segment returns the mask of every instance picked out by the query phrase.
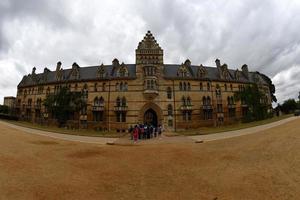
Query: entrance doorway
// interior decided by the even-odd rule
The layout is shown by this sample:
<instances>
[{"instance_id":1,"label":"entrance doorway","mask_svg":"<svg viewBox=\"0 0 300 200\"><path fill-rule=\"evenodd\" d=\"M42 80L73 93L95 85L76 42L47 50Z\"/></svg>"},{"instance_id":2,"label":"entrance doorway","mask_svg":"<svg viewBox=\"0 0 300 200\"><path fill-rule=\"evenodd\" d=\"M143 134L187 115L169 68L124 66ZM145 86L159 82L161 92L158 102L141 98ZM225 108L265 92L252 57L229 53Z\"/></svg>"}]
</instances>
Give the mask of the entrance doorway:
<instances>
[{"instance_id":1,"label":"entrance doorway","mask_svg":"<svg viewBox=\"0 0 300 200\"><path fill-rule=\"evenodd\" d=\"M157 127L158 123L157 115L155 111L154 110L150 108L150 109L147 110L144 115L144 123L149 125L153 125L153 126Z\"/></svg>"}]
</instances>

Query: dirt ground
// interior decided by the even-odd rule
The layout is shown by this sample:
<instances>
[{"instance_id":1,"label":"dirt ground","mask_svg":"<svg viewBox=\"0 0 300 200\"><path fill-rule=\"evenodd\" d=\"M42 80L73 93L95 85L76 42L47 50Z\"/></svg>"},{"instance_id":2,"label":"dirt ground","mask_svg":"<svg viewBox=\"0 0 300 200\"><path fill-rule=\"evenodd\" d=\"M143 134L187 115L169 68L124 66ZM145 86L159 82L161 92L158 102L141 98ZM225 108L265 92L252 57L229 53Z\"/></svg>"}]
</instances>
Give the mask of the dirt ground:
<instances>
[{"instance_id":1,"label":"dirt ground","mask_svg":"<svg viewBox=\"0 0 300 200\"><path fill-rule=\"evenodd\" d=\"M63 141L21 132L3 125L0 126L0 199L117 199L208 199L212 200L235 199L300 199L300 118L282 125L268 130L263 134L254 134L228 139L204 143L192 143L162 144L127 146L111 145L98 145Z\"/></svg>"}]
</instances>

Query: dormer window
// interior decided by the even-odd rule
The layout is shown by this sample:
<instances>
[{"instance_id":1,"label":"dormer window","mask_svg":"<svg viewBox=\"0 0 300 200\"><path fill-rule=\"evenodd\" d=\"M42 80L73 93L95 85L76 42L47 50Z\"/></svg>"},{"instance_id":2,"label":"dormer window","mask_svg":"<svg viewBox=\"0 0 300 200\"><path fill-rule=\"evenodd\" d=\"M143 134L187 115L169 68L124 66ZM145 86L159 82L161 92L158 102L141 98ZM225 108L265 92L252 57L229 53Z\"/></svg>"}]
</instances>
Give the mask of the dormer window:
<instances>
[{"instance_id":1,"label":"dormer window","mask_svg":"<svg viewBox=\"0 0 300 200\"><path fill-rule=\"evenodd\" d=\"M197 76L200 78L205 78L207 73L206 69L202 66L204 65L200 65L198 69Z\"/></svg>"},{"instance_id":2,"label":"dormer window","mask_svg":"<svg viewBox=\"0 0 300 200\"><path fill-rule=\"evenodd\" d=\"M185 65L181 65L178 70L177 72L177 76L180 77L190 77L191 75L188 69Z\"/></svg>"},{"instance_id":3,"label":"dormer window","mask_svg":"<svg viewBox=\"0 0 300 200\"><path fill-rule=\"evenodd\" d=\"M124 62L118 70L117 73L117 77L128 77L129 75L128 69L127 68L124 64Z\"/></svg>"},{"instance_id":4,"label":"dormer window","mask_svg":"<svg viewBox=\"0 0 300 200\"><path fill-rule=\"evenodd\" d=\"M102 65L98 67L97 72L97 77L100 78L105 78L106 76L106 72L103 64L100 64Z\"/></svg>"}]
</instances>

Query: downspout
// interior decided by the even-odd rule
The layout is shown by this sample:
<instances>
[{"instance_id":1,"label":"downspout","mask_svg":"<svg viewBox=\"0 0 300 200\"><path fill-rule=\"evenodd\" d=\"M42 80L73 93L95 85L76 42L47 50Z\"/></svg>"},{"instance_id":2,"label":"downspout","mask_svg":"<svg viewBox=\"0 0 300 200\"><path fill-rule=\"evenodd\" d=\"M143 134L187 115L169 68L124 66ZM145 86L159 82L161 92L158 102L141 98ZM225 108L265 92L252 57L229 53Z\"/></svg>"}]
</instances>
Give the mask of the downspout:
<instances>
[{"instance_id":1,"label":"downspout","mask_svg":"<svg viewBox=\"0 0 300 200\"><path fill-rule=\"evenodd\" d=\"M109 118L110 114L110 79L109 80L108 79L109 83L108 87L109 85L108 90L109 90L108 93L109 91L108 96L108 110L107 115L108 127L108 131L110 131L110 116Z\"/></svg>"},{"instance_id":2,"label":"downspout","mask_svg":"<svg viewBox=\"0 0 300 200\"><path fill-rule=\"evenodd\" d=\"M175 92L175 87L174 80L172 80L173 82L173 104L174 118L174 128L176 133L177 129L177 122L175 121L177 121L176 117L176 113L175 100L175 95L176 97Z\"/></svg>"}]
</instances>

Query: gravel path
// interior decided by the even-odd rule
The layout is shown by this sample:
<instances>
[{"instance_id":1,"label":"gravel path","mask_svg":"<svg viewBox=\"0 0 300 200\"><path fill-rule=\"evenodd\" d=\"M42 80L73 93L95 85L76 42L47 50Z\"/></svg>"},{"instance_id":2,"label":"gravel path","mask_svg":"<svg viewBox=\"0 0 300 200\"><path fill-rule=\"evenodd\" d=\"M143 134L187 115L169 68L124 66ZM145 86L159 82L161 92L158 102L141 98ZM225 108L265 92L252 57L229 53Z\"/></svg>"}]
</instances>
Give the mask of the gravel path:
<instances>
[{"instance_id":1,"label":"gravel path","mask_svg":"<svg viewBox=\"0 0 300 200\"><path fill-rule=\"evenodd\" d=\"M299 117L292 117L275 122L259 126L238 130L218 133L205 135L190 136L184 137L186 136L175 136L169 137L162 135L161 138L157 138L143 141L140 141L136 144L166 144L183 143L202 142L218 140L230 138L245 135L263 131L267 129L281 125L293 120L297 119ZM63 134L46 131L28 128L20 126L15 125L4 121L0 121L0 124L28 133L59 139L64 140L78 142L90 143L97 144L103 144L112 143L121 145L134 144L128 137L120 138L91 137L87 136L82 136Z\"/></svg>"},{"instance_id":2,"label":"gravel path","mask_svg":"<svg viewBox=\"0 0 300 200\"><path fill-rule=\"evenodd\" d=\"M223 132L219 133L205 135L187 136L191 139L197 141L204 141L202 142L211 141L224 139L246 135L259 132L261 133L265 133L263 131L277 126L281 125L299 118L300 117L291 117L282 120L267 124L253 127L242 129L234 131Z\"/></svg>"},{"instance_id":3,"label":"gravel path","mask_svg":"<svg viewBox=\"0 0 300 200\"><path fill-rule=\"evenodd\" d=\"M18 130L33 134L40 135L53 138L70 141L79 142L89 143L98 144L103 144L112 143L118 139L119 138L114 138L96 137L82 136L63 134L57 133L40 130L23 127L8 123L9 122L0 121L0 124L5 125Z\"/></svg>"}]
</instances>

